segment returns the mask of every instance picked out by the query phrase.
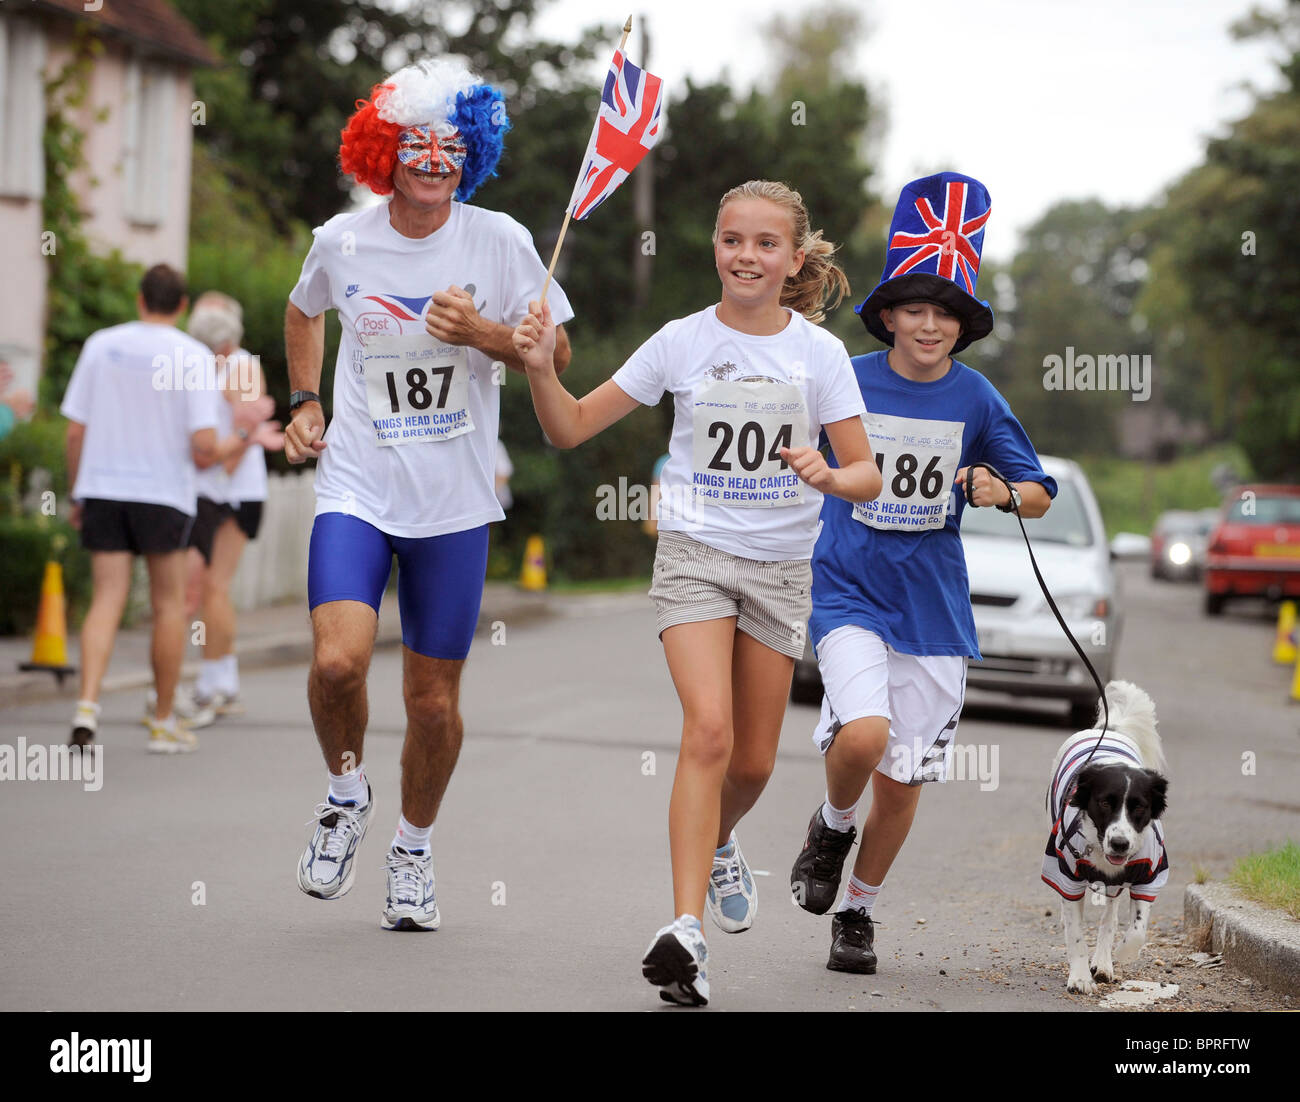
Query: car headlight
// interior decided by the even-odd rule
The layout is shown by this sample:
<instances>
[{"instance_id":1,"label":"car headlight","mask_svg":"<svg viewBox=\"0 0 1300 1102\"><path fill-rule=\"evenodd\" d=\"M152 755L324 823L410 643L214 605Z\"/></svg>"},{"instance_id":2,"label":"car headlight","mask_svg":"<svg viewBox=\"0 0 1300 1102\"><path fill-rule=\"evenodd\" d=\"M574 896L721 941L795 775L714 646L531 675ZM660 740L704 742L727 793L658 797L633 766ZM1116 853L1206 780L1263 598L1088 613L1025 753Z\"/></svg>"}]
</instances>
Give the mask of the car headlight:
<instances>
[{"instance_id":1,"label":"car headlight","mask_svg":"<svg viewBox=\"0 0 1300 1102\"><path fill-rule=\"evenodd\" d=\"M1170 545L1167 551L1167 557L1172 564L1178 566L1183 566L1188 564L1191 560L1191 549L1187 543L1180 541Z\"/></svg>"},{"instance_id":2,"label":"car headlight","mask_svg":"<svg viewBox=\"0 0 1300 1102\"><path fill-rule=\"evenodd\" d=\"M1110 611L1109 601L1106 597L1093 594L1071 594L1055 598L1063 617L1075 620L1089 618L1104 619Z\"/></svg>"}]
</instances>

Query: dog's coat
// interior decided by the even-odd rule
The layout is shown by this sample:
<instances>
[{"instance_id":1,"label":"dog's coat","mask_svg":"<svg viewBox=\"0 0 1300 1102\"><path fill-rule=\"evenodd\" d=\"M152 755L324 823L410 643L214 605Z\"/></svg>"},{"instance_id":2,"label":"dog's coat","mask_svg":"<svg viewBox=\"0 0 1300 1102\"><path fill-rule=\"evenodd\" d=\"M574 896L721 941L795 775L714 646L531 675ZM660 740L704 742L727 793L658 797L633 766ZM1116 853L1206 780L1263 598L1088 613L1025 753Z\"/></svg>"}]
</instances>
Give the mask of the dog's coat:
<instances>
[{"instance_id":1,"label":"dog's coat","mask_svg":"<svg viewBox=\"0 0 1300 1102\"><path fill-rule=\"evenodd\" d=\"M1169 868L1162 824L1156 818L1140 836L1141 847L1128 858L1121 881L1111 882L1114 871L1096 863L1104 860L1082 837L1080 818L1085 811L1068 803L1074 791L1076 777L1084 765L1128 765L1139 769L1145 767L1136 741L1108 729L1098 746L1098 731L1079 732L1064 744L1048 795L1048 812L1053 824L1042 863L1042 879L1068 902L1082 899L1090 883L1101 882L1108 897L1117 898L1128 885L1132 898L1154 903L1158 893L1168 880ZM1094 746L1098 747L1089 760L1089 754Z\"/></svg>"},{"instance_id":2,"label":"dog's coat","mask_svg":"<svg viewBox=\"0 0 1300 1102\"><path fill-rule=\"evenodd\" d=\"M1069 964L1068 991L1095 994L1098 981L1112 982L1116 964L1136 961L1144 944L1150 907L1170 874L1161 818L1166 806L1165 760L1156 725L1154 704L1146 693L1129 682L1112 681L1105 687L1110 719L1103 735L1100 707L1096 729L1071 735L1058 751L1047 796L1047 811L1052 825L1043 859L1041 878L1062 897L1062 916ZM1083 900L1089 885L1107 897L1090 966L1083 926ZM1112 954L1120 897L1127 886L1131 899L1131 918L1118 949Z\"/></svg>"}]
</instances>

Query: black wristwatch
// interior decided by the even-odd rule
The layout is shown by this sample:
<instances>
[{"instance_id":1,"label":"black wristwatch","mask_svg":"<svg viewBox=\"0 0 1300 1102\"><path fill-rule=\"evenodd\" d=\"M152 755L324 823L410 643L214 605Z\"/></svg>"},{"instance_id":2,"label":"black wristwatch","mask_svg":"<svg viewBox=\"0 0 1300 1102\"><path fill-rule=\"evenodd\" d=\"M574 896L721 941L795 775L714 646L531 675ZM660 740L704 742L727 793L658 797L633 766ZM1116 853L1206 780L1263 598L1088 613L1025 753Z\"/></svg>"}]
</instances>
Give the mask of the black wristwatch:
<instances>
[{"instance_id":1,"label":"black wristwatch","mask_svg":"<svg viewBox=\"0 0 1300 1102\"><path fill-rule=\"evenodd\" d=\"M1022 498L1020 492L1012 485L1008 484L1010 497L1008 502L1004 504L996 506L997 509L1005 513L1010 513L1019 509L1022 503Z\"/></svg>"},{"instance_id":2,"label":"black wristwatch","mask_svg":"<svg viewBox=\"0 0 1300 1102\"><path fill-rule=\"evenodd\" d=\"M295 391L291 394L289 406L291 415L302 405L308 402L315 402L320 404L321 400L319 394L309 391L301 391Z\"/></svg>"}]
</instances>

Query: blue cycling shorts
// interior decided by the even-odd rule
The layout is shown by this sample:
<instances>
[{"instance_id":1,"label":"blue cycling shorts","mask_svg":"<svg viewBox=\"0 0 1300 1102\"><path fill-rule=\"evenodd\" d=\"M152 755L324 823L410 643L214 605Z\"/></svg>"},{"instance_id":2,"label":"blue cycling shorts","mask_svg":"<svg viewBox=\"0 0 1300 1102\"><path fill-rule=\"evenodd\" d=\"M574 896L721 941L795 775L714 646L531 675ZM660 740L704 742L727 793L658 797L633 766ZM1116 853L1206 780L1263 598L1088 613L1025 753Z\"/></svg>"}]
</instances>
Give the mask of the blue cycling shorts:
<instances>
[{"instance_id":1,"label":"blue cycling shorts","mask_svg":"<svg viewBox=\"0 0 1300 1102\"><path fill-rule=\"evenodd\" d=\"M488 551L488 526L431 537L411 538L390 535L355 517L340 513L323 513L315 518L309 545L308 582L309 608L339 600L360 601L378 611L390 575L394 553L398 562L398 595L403 641L408 649L423 656L462 661L468 654L477 623L482 598Z\"/></svg>"}]
</instances>

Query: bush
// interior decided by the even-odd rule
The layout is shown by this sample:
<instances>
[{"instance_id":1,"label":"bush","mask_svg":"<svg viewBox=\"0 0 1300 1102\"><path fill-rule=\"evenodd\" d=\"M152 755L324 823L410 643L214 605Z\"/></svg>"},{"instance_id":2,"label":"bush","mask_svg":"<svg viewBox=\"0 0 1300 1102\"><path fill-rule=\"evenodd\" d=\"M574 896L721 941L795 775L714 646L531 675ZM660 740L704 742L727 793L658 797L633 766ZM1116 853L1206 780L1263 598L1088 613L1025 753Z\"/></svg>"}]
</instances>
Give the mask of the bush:
<instances>
[{"instance_id":1,"label":"bush","mask_svg":"<svg viewBox=\"0 0 1300 1102\"><path fill-rule=\"evenodd\" d=\"M64 452L65 424L61 418L40 418L18 425L0 444L0 518L0 586L5 596L0 605L0 635L29 633L35 625L45 564L49 559L62 562L70 623L79 619L91 596L90 556L79 547L79 535L66 521L69 498ZM56 507L63 518L42 513L41 492L53 490Z\"/></svg>"},{"instance_id":2,"label":"bush","mask_svg":"<svg viewBox=\"0 0 1300 1102\"><path fill-rule=\"evenodd\" d=\"M1096 496L1109 537L1121 532L1149 533L1160 514L1168 510L1194 510L1217 507L1222 499L1210 476L1222 463L1232 466L1245 478L1250 477L1251 467L1244 453L1233 444L1199 449L1172 462L1159 465L1113 457L1078 457L1078 463L1084 468Z\"/></svg>"},{"instance_id":3,"label":"bush","mask_svg":"<svg viewBox=\"0 0 1300 1102\"><path fill-rule=\"evenodd\" d=\"M62 562L69 625L78 622L89 603L91 588L90 555L80 547L78 534L66 521L39 515L0 518L0 583L3 587L4 599L0 604L0 635L30 634L35 626L46 562L53 560Z\"/></svg>"}]
</instances>

